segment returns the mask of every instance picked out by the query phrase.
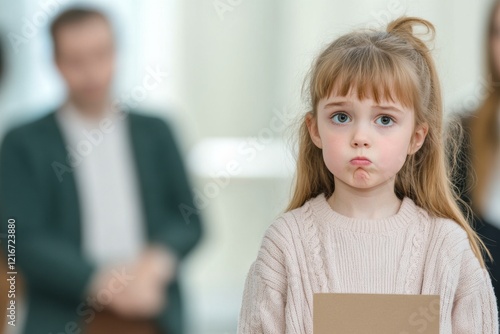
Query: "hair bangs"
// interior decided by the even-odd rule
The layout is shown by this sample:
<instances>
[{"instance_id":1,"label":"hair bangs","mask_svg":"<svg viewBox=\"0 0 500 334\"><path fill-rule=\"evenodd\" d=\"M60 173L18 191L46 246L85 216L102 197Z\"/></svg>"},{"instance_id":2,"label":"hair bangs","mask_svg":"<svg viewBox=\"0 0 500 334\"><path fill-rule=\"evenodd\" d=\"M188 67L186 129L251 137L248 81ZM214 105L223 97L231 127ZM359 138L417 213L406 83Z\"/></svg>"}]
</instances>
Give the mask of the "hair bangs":
<instances>
[{"instance_id":1,"label":"hair bangs","mask_svg":"<svg viewBox=\"0 0 500 334\"><path fill-rule=\"evenodd\" d=\"M373 46L353 47L339 57L331 57L317 68L316 79L311 86L311 91L316 107L319 100L333 96L346 96L355 92L360 100L371 98L378 103L385 101L399 102L402 106L413 108L418 100L414 93L418 90L417 79L411 76L414 71L408 71L405 67L412 65L399 58L390 57L383 51Z\"/></svg>"}]
</instances>

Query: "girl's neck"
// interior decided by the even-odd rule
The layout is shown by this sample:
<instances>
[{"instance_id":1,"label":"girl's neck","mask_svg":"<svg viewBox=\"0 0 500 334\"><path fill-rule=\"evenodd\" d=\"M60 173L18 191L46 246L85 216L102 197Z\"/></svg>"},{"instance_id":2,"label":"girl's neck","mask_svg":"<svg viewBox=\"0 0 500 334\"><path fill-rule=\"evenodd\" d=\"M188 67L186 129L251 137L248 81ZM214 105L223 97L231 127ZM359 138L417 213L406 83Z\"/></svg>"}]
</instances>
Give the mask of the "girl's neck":
<instances>
[{"instance_id":1,"label":"girl's neck","mask_svg":"<svg viewBox=\"0 0 500 334\"><path fill-rule=\"evenodd\" d=\"M332 209L342 215L349 217L361 219L376 219L385 218L396 214L401 206L401 201L394 192L394 179L380 185L375 188L365 189L354 188L335 178L335 191L327 200Z\"/></svg>"}]
</instances>

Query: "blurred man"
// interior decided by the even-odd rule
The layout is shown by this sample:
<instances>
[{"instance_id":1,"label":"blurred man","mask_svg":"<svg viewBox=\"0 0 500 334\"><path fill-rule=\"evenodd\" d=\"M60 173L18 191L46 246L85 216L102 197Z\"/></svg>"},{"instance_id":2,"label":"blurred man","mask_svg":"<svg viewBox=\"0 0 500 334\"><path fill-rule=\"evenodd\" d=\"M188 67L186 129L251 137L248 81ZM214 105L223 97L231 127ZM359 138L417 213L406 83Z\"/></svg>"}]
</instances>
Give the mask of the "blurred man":
<instances>
[{"instance_id":1,"label":"blurred man","mask_svg":"<svg viewBox=\"0 0 500 334\"><path fill-rule=\"evenodd\" d=\"M64 12L55 19L51 27L55 62L68 88L68 98L64 105L40 119L11 131L4 138L0 151L0 215L2 232L6 233L7 220L15 219L16 247L16 261L27 282L28 294L28 313L24 333L85 333L101 331L107 333L183 333L181 300L177 278L177 265L196 244L201 236L201 225L196 209L187 213L182 208L194 208L193 200L180 155L168 126L159 119L124 110L111 102L110 90L115 68L115 45L110 23L101 12L84 9L73 9ZM152 73L144 82L154 80Z\"/></svg>"}]
</instances>

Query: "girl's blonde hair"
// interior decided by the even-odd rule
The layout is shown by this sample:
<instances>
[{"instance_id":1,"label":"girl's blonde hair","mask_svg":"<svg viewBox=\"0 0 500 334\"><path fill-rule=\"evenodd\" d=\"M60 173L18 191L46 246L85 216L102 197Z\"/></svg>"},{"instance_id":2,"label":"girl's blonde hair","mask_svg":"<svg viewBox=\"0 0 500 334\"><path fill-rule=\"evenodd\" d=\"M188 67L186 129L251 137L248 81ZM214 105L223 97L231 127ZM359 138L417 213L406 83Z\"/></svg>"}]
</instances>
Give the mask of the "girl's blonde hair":
<instances>
[{"instance_id":1,"label":"girl's blonde hair","mask_svg":"<svg viewBox=\"0 0 500 334\"><path fill-rule=\"evenodd\" d=\"M495 34L500 34L495 29L495 17L500 9L500 1L495 1L492 9L490 13L486 43L487 59L487 73L492 75L488 79L488 95L485 100L470 120L471 146L471 150L472 155L471 159L474 175L469 176L471 180L475 179L476 182L471 191L471 205L476 212L482 212L485 202L485 191L492 174L494 165L494 159L499 153L500 134L497 126L499 114L498 110L500 103L500 74L497 68L491 49L491 43Z\"/></svg>"},{"instance_id":2,"label":"girl's blonde hair","mask_svg":"<svg viewBox=\"0 0 500 334\"><path fill-rule=\"evenodd\" d=\"M308 85L304 86L307 90L311 110L304 116L300 127L298 160L294 192L287 211L300 207L308 200L320 194L330 197L335 190L334 177L324 163L322 152L312 141L307 128L306 119L308 113L316 121L318 101L334 93L345 97L352 89L356 91L359 99L371 97L378 103L382 100L398 101L403 105L414 110L416 126L427 123L428 133L425 141L420 149L414 154L408 156L402 168L396 176L395 193L401 199L406 196L434 216L454 219L467 233L472 249L484 268L483 250L488 252L484 244L466 220L457 203L459 198L453 189L447 170L443 133L443 110L440 86L436 69L430 51L422 40L416 37L413 32L413 26L423 26L434 37L435 29L431 23L423 19L411 17L402 17L388 24L386 32L364 31L349 33L332 42L316 59L310 71Z\"/></svg>"}]
</instances>

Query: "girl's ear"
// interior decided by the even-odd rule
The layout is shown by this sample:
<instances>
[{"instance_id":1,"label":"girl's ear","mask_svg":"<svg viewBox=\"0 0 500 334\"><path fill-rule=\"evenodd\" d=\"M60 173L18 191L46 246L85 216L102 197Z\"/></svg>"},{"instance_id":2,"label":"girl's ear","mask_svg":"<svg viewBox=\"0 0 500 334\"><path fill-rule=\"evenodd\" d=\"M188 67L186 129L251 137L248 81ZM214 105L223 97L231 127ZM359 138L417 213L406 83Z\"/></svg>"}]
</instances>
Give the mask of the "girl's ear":
<instances>
[{"instance_id":1,"label":"girl's ear","mask_svg":"<svg viewBox=\"0 0 500 334\"><path fill-rule=\"evenodd\" d=\"M410 146L408 150L408 154L411 155L416 153L422 146L424 142L428 132L428 123L424 123L417 126L413 135L412 141Z\"/></svg>"},{"instance_id":2,"label":"girl's ear","mask_svg":"<svg viewBox=\"0 0 500 334\"><path fill-rule=\"evenodd\" d=\"M306 118L306 123L311 139L316 146L321 149L322 148L321 137L320 139L316 118L311 114L313 113L307 113Z\"/></svg>"}]
</instances>

